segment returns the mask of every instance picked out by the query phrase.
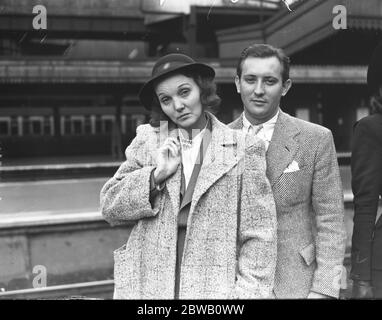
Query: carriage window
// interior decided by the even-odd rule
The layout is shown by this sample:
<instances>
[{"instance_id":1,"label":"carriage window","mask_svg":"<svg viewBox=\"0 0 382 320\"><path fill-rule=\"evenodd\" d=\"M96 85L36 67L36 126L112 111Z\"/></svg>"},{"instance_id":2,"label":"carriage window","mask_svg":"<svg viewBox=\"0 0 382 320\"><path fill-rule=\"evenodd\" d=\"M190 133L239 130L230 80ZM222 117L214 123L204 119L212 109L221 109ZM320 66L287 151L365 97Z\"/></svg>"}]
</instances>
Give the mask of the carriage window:
<instances>
[{"instance_id":1,"label":"carriage window","mask_svg":"<svg viewBox=\"0 0 382 320\"><path fill-rule=\"evenodd\" d=\"M52 116L45 116L44 119L44 135L49 135L54 134L53 131L53 121Z\"/></svg>"},{"instance_id":2,"label":"carriage window","mask_svg":"<svg viewBox=\"0 0 382 320\"><path fill-rule=\"evenodd\" d=\"M35 135L42 135L43 133L43 127L44 117L40 116L31 116L33 117L29 117L29 133Z\"/></svg>"},{"instance_id":3,"label":"carriage window","mask_svg":"<svg viewBox=\"0 0 382 320\"><path fill-rule=\"evenodd\" d=\"M0 135L3 136L10 135L10 117L1 117L0 120Z\"/></svg>"},{"instance_id":4,"label":"carriage window","mask_svg":"<svg viewBox=\"0 0 382 320\"><path fill-rule=\"evenodd\" d=\"M41 134L42 130L42 126L40 121L31 121L32 128L31 129L31 133L36 134Z\"/></svg>"},{"instance_id":5,"label":"carriage window","mask_svg":"<svg viewBox=\"0 0 382 320\"><path fill-rule=\"evenodd\" d=\"M102 131L101 126L102 128L101 121L101 117L98 115L97 114L95 121L95 133L98 134L102 133Z\"/></svg>"},{"instance_id":6,"label":"carriage window","mask_svg":"<svg viewBox=\"0 0 382 320\"><path fill-rule=\"evenodd\" d=\"M18 127L18 121L16 116L12 116L11 121L11 135L13 136L17 136L19 132Z\"/></svg>"},{"instance_id":7,"label":"carriage window","mask_svg":"<svg viewBox=\"0 0 382 320\"><path fill-rule=\"evenodd\" d=\"M109 119L105 119L107 120L104 120L104 133L111 133L112 131L113 121Z\"/></svg>"},{"instance_id":8,"label":"carriage window","mask_svg":"<svg viewBox=\"0 0 382 320\"><path fill-rule=\"evenodd\" d=\"M113 115L105 115L101 116L101 129L103 134L111 134L113 129L113 125L115 121L115 116Z\"/></svg>"},{"instance_id":9,"label":"carriage window","mask_svg":"<svg viewBox=\"0 0 382 320\"><path fill-rule=\"evenodd\" d=\"M79 135L83 134L84 130L84 116L71 116L71 134L78 135Z\"/></svg>"},{"instance_id":10,"label":"carriage window","mask_svg":"<svg viewBox=\"0 0 382 320\"><path fill-rule=\"evenodd\" d=\"M61 118L62 134L67 135L82 135L84 132L84 118L86 118L82 115L78 115L74 116L62 116Z\"/></svg>"},{"instance_id":11,"label":"carriage window","mask_svg":"<svg viewBox=\"0 0 382 320\"><path fill-rule=\"evenodd\" d=\"M79 120L74 120L72 121L73 129L72 133L75 134L81 134L82 132L82 122Z\"/></svg>"},{"instance_id":12,"label":"carriage window","mask_svg":"<svg viewBox=\"0 0 382 320\"><path fill-rule=\"evenodd\" d=\"M62 132L63 130L62 134L70 134L71 130L71 125L69 116L64 116L61 118L62 124L61 123L62 128Z\"/></svg>"},{"instance_id":13,"label":"carriage window","mask_svg":"<svg viewBox=\"0 0 382 320\"><path fill-rule=\"evenodd\" d=\"M30 132L29 117L26 117L23 119L22 126L23 135L29 135Z\"/></svg>"},{"instance_id":14,"label":"carriage window","mask_svg":"<svg viewBox=\"0 0 382 320\"><path fill-rule=\"evenodd\" d=\"M91 134L92 132L92 126L90 116L85 116L84 123L84 129L85 134Z\"/></svg>"}]
</instances>

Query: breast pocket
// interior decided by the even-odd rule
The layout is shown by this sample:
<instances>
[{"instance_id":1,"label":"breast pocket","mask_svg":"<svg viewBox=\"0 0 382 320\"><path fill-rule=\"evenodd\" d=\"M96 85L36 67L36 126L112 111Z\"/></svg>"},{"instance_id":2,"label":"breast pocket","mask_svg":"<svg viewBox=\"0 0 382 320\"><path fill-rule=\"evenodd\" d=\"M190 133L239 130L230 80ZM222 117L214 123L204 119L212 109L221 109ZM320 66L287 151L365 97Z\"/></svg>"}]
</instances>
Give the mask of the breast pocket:
<instances>
[{"instance_id":1,"label":"breast pocket","mask_svg":"<svg viewBox=\"0 0 382 320\"><path fill-rule=\"evenodd\" d=\"M300 167L300 169L296 171L290 172L285 172L281 175L280 179L277 184L279 197L281 204L286 206L297 205L303 202L307 201L311 192L311 185L312 177L310 171L308 167Z\"/></svg>"}]
</instances>

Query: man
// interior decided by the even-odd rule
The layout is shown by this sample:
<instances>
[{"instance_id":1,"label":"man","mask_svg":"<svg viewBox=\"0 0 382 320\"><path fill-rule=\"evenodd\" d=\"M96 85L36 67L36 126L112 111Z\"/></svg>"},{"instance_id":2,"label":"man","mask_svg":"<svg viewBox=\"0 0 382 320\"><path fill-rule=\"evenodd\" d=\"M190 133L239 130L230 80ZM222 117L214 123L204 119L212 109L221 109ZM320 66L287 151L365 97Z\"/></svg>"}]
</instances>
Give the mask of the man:
<instances>
[{"instance_id":1,"label":"man","mask_svg":"<svg viewBox=\"0 0 382 320\"><path fill-rule=\"evenodd\" d=\"M373 94L371 101L372 107L372 114L362 119L356 123L354 129L351 164L352 176L352 188L354 196L354 224L352 242L352 264L351 277L353 281L353 298L382 298L382 219L379 217L376 223L379 199L382 194L382 57L382 41L375 50L368 69L367 82Z\"/></svg>"},{"instance_id":2,"label":"man","mask_svg":"<svg viewBox=\"0 0 382 320\"><path fill-rule=\"evenodd\" d=\"M274 292L275 298L339 298L339 293L346 238L345 230L342 187L333 139L331 131L321 126L295 118L281 111L280 106L281 97L286 95L291 86L289 75L289 59L281 49L277 49L269 45L261 44L250 46L243 51L238 63L235 81L237 90L240 94L244 107L244 113L229 127L254 134L258 131L257 136L264 140L267 150L267 175L271 183L276 204L278 224L278 253Z\"/></svg>"}]
</instances>

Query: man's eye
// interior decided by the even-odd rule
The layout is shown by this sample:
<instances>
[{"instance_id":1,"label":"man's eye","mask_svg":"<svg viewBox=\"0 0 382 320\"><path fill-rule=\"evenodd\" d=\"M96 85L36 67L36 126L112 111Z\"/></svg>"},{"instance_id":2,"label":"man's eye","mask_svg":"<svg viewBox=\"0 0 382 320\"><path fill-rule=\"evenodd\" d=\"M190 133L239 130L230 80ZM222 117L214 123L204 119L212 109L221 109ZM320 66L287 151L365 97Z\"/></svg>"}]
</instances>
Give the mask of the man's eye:
<instances>
[{"instance_id":1,"label":"man's eye","mask_svg":"<svg viewBox=\"0 0 382 320\"><path fill-rule=\"evenodd\" d=\"M255 83L256 79L254 78L247 78L244 80L248 83Z\"/></svg>"},{"instance_id":2,"label":"man's eye","mask_svg":"<svg viewBox=\"0 0 382 320\"><path fill-rule=\"evenodd\" d=\"M276 83L276 81L272 79L267 79L266 82L268 85L272 85Z\"/></svg>"}]
</instances>

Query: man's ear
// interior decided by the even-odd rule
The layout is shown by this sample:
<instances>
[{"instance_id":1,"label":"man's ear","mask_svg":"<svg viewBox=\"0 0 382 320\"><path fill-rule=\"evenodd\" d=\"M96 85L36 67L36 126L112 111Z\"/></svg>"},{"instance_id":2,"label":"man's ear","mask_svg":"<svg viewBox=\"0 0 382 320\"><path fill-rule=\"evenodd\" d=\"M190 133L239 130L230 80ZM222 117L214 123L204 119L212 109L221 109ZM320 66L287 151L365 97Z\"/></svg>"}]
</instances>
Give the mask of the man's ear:
<instances>
[{"instance_id":1,"label":"man's ear","mask_svg":"<svg viewBox=\"0 0 382 320\"><path fill-rule=\"evenodd\" d=\"M240 93L240 80L238 76L239 75L236 75L234 81L235 79L235 83L236 87L238 93Z\"/></svg>"},{"instance_id":2,"label":"man's ear","mask_svg":"<svg viewBox=\"0 0 382 320\"><path fill-rule=\"evenodd\" d=\"M292 85L292 81L293 80L289 79L285 81L283 85L283 89L282 96L285 96L291 87Z\"/></svg>"}]
</instances>

